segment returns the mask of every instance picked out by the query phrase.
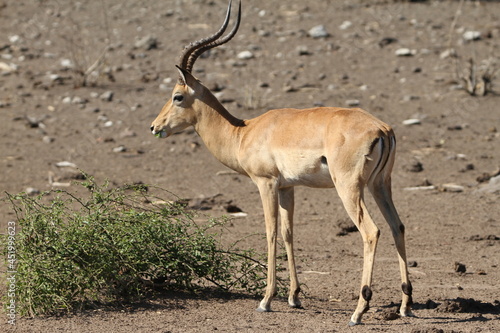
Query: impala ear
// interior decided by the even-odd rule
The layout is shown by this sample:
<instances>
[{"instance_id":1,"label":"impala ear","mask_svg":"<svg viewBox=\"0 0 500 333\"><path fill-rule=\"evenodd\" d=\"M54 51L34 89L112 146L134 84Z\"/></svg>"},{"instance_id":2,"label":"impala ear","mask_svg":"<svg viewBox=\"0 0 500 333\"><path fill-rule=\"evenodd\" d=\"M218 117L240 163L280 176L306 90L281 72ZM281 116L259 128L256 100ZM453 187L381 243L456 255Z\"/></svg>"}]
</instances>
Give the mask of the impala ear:
<instances>
[{"instance_id":1,"label":"impala ear","mask_svg":"<svg viewBox=\"0 0 500 333\"><path fill-rule=\"evenodd\" d=\"M182 85L186 85L192 88L194 88L195 81L196 82L197 82L196 78L189 72L186 70L176 65L177 70L178 68L179 76L178 83Z\"/></svg>"},{"instance_id":2,"label":"impala ear","mask_svg":"<svg viewBox=\"0 0 500 333\"><path fill-rule=\"evenodd\" d=\"M187 76L184 74L188 72L182 69L182 68L177 65L176 64L177 71L178 69L179 75L178 84L182 85L186 85L186 77Z\"/></svg>"}]
</instances>

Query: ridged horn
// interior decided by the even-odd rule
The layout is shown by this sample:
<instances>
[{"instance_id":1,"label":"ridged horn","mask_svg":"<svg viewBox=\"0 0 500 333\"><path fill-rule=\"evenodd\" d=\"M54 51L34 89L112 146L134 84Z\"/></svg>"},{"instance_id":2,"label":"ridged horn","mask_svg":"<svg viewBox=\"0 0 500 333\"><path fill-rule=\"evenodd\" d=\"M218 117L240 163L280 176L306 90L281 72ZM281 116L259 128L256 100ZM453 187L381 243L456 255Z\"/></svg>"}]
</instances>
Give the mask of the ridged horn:
<instances>
[{"instance_id":1,"label":"ridged horn","mask_svg":"<svg viewBox=\"0 0 500 333\"><path fill-rule=\"evenodd\" d=\"M228 42L228 41L232 39L237 32L241 21L241 0L239 3L239 8L236 22L232 30L227 35L222 38L220 38L223 34L228 26L231 10L232 1L230 1L228 7L225 19L220 29L215 34L197 41L186 46L184 48L179 65L180 67L188 72L191 72L196 59L202 54L208 50Z\"/></svg>"}]
</instances>

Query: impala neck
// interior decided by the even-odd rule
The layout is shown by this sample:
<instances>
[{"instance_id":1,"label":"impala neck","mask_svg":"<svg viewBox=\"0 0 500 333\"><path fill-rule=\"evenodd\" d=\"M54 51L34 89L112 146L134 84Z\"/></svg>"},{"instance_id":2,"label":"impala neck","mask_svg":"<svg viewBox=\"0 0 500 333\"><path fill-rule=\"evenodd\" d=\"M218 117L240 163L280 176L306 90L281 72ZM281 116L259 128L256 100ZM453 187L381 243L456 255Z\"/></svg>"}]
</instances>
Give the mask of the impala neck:
<instances>
[{"instance_id":1,"label":"impala neck","mask_svg":"<svg viewBox=\"0 0 500 333\"><path fill-rule=\"evenodd\" d=\"M239 172L243 172L237 158L237 153L240 142L241 133L245 126L245 121L237 118L230 114L215 97L207 89L202 98L197 100L195 108L197 115L197 122L193 125L196 131L202 139L209 150L220 162L232 169Z\"/></svg>"}]
</instances>

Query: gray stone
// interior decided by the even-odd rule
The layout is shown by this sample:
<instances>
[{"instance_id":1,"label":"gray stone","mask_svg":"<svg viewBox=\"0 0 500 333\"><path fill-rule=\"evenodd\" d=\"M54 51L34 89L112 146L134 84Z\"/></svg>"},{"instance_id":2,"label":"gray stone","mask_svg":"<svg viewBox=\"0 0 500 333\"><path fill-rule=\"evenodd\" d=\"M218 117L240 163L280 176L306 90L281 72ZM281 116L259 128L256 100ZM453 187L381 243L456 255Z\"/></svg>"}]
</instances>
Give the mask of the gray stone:
<instances>
[{"instance_id":1,"label":"gray stone","mask_svg":"<svg viewBox=\"0 0 500 333\"><path fill-rule=\"evenodd\" d=\"M313 38L322 38L327 37L330 35L326 30L326 29L323 25L319 25L312 28L308 31L309 36Z\"/></svg>"}]
</instances>

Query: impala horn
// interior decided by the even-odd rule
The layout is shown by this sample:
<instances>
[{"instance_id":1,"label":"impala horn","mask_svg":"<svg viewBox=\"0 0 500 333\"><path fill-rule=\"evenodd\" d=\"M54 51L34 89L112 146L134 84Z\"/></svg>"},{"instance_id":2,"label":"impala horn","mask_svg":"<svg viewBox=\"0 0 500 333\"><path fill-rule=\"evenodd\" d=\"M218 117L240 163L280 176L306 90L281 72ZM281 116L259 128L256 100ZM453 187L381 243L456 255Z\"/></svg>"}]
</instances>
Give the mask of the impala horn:
<instances>
[{"instance_id":1,"label":"impala horn","mask_svg":"<svg viewBox=\"0 0 500 333\"><path fill-rule=\"evenodd\" d=\"M210 36L191 43L184 47L184 49L180 57L179 67L190 73L197 58L206 51L226 43L232 39L237 32L241 21L241 0L239 3L238 16L233 28L227 35L221 38L227 27L229 22L232 1L230 1L228 7L225 19L221 27L217 32ZM179 78L179 84L184 84L183 78Z\"/></svg>"}]
</instances>

